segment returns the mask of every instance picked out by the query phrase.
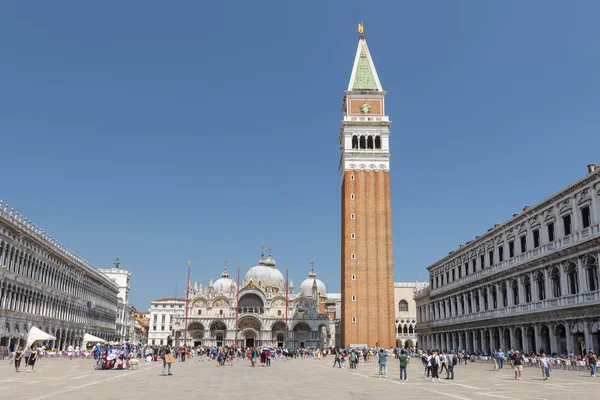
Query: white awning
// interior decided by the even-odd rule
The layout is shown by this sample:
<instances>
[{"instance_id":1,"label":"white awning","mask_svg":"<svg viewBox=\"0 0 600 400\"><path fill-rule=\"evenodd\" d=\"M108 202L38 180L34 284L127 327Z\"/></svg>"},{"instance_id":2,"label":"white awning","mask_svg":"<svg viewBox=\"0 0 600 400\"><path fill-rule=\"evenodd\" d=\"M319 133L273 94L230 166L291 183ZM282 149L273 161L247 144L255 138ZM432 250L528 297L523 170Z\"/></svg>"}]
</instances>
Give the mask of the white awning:
<instances>
[{"instance_id":1,"label":"white awning","mask_svg":"<svg viewBox=\"0 0 600 400\"><path fill-rule=\"evenodd\" d=\"M85 348L88 342L89 343L102 343L106 342L104 339L100 338L97 337L87 333L85 333L83 339L83 347Z\"/></svg>"},{"instance_id":2,"label":"white awning","mask_svg":"<svg viewBox=\"0 0 600 400\"><path fill-rule=\"evenodd\" d=\"M28 334L26 345L26 347L30 347L33 343L40 342L52 340L56 340L56 337L53 336L49 334L34 326L32 326Z\"/></svg>"}]
</instances>

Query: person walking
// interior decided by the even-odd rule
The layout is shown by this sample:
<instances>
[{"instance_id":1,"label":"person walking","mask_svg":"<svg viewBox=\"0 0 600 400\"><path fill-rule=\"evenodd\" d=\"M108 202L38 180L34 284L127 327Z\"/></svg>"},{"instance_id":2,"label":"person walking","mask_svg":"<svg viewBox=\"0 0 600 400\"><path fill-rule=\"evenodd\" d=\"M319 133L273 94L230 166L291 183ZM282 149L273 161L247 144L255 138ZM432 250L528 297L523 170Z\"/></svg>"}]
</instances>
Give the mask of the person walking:
<instances>
[{"instance_id":1,"label":"person walking","mask_svg":"<svg viewBox=\"0 0 600 400\"><path fill-rule=\"evenodd\" d=\"M405 350L401 350L400 355L398 356L400 368L400 380L402 380L406 381L407 379L407 364L409 363L410 357L406 354Z\"/></svg>"},{"instance_id":2,"label":"person walking","mask_svg":"<svg viewBox=\"0 0 600 400\"><path fill-rule=\"evenodd\" d=\"M27 372L34 372L35 360L36 362L37 356L37 350L35 345L32 345L30 355L28 361L28 365L30 368L31 369Z\"/></svg>"},{"instance_id":3,"label":"person walking","mask_svg":"<svg viewBox=\"0 0 600 400\"><path fill-rule=\"evenodd\" d=\"M15 352L14 356L14 360L15 370L17 373L21 371L18 370L20 369L21 359L23 355L22 347L20 345Z\"/></svg>"},{"instance_id":4,"label":"person walking","mask_svg":"<svg viewBox=\"0 0 600 400\"><path fill-rule=\"evenodd\" d=\"M504 354L501 348L499 348L497 354L497 359L498 367L499 369L503 369L504 359Z\"/></svg>"},{"instance_id":5,"label":"person walking","mask_svg":"<svg viewBox=\"0 0 600 400\"><path fill-rule=\"evenodd\" d=\"M551 363L549 359L547 357L545 353L542 353L542 355L539 360L538 363L540 367L542 372L542 376L544 381L547 380L550 376L551 367Z\"/></svg>"},{"instance_id":6,"label":"person walking","mask_svg":"<svg viewBox=\"0 0 600 400\"><path fill-rule=\"evenodd\" d=\"M378 355L379 375L379 377L382 377L387 378L387 355L384 350L385 349L381 348Z\"/></svg>"},{"instance_id":7,"label":"person walking","mask_svg":"<svg viewBox=\"0 0 600 400\"><path fill-rule=\"evenodd\" d=\"M440 364L440 357L437 351L438 350L434 350L430 360L431 370L431 374L432 378L431 381L434 382L436 377L440 383L441 382L441 378L440 380L438 373L438 369Z\"/></svg>"},{"instance_id":8,"label":"person walking","mask_svg":"<svg viewBox=\"0 0 600 400\"><path fill-rule=\"evenodd\" d=\"M597 359L593 352L589 351L588 355L586 358L586 363L587 365L590 369L591 373L591 377L596 377L596 371Z\"/></svg>"},{"instance_id":9,"label":"person walking","mask_svg":"<svg viewBox=\"0 0 600 400\"><path fill-rule=\"evenodd\" d=\"M458 363L458 359L455 353L453 352L447 355L448 360L447 361L447 374L446 379L450 379L453 380L454 378L454 368L457 364Z\"/></svg>"},{"instance_id":10,"label":"person walking","mask_svg":"<svg viewBox=\"0 0 600 400\"><path fill-rule=\"evenodd\" d=\"M523 357L521 353L517 350L516 350L512 356L512 360L513 366L515 373L515 380L521 380L522 376L523 364Z\"/></svg>"},{"instance_id":11,"label":"person walking","mask_svg":"<svg viewBox=\"0 0 600 400\"><path fill-rule=\"evenodd\" d=\"M161 349L160 356L163 361L162 377L163 376L165 376L168 371L168 375L173 375L171 372L171 365L174 360L173 359L173 355L171 351L169 344Z\"/></svg>"}]
</instances>

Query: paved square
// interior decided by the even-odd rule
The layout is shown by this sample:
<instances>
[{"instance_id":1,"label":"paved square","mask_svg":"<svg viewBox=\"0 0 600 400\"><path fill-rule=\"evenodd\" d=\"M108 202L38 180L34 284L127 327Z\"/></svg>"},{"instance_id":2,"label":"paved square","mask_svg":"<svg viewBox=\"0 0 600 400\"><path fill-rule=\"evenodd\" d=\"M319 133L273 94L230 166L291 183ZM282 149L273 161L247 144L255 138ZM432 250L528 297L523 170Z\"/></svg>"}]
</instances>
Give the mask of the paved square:
<instances>
[{"instance_id":1,"label":"paved square","mask_svg":"<svg viewBox=\"0 0 600 400\"><path fill-rule=\"evenodd\" d=\"M321 360L274 361L271 367L251 367L247 361L236 361L234 366L218 367L215 361L199 362L197 358L173 364L173 376L161 376L162 363L140 363L139 369L130 371L94 371L92 359L45 359L36 364L36 373L27 373L24 368L17 374L7 360L0 361L0 399L25 399L32 400L55 399L197 399L201 398L220 399L245 399L249 397L265 400L274 399L425 399L534 399L597 398L600 388L600 378L589 378L589 371L553 371L550 381L542 382L540 370L535 368L525 368L522 381L515 381L510 367L498 372L491 371L491 364L470 364L456 366L454 381L433 382L425 380L420 361L409 365L407 383L399 381L399 368L395 359L389 358L388 379L377 379L377 364L360 363L357 370L331 368L333 358Z\"/></svg>"}]
</instances>

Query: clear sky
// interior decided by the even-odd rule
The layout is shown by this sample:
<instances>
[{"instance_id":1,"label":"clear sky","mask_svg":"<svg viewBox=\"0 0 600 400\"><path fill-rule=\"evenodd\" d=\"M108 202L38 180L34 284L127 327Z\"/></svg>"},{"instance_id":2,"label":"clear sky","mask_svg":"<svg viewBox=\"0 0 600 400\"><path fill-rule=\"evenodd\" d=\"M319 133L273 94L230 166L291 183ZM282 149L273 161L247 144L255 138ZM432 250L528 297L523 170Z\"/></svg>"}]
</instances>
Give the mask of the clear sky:
<instances>
[{"instance_id":1,"label":"clear sky","mask_svg":"<svg viewBox=\"0 0 600 400\"><path fill-rule=\"evenodd\" d=\"M340 188L338 139L343 92L347 87L357 43L356 23L364 21L367 40L383 87L388 93L386 109L392 121L392 185L395 281L427 280L426 267L467 241L585 175L588 162L600 163L600 54L598 50L600 2L594 1L269 1L142 1L67 1L4 2L0 16L0 109L1 169L0 198L98 267L108 268L118 255L122 266L132 272L131 303L145 311L153 299L183 294L188 260L192 260L192 279L205 283L220 276L226 257L234 273L240 261L243 275L260 258L260 242L271 243L280 271L288 264L296 288L307 275L313 257L317 273L332 293L340 290Z\"/></svg>"}]
</instances>

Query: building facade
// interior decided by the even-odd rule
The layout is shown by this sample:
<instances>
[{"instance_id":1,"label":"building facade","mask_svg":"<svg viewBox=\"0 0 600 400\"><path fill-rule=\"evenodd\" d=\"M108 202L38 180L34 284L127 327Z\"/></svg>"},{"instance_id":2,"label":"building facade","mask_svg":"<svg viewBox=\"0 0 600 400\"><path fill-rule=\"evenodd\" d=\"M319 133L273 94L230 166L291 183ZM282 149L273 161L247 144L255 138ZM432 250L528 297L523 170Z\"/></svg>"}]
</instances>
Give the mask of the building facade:
<instances>
[{"instance_id":1,"label":"building facade","mask_svg":"<svg viewBox=\"0 0 600 400\"><path fill-rule=\"evenodd\" d=\"M114 340L118 289L114 283L86 261L65 247L48 234L0 201L0 346L24 345L30 328L34 326L56 337L47 347L63 350L69 345L80 345L84 334L88 333L109 340Z\"/></svg>"},{"instance_id":2,"label":"building facade","mask_svg":"<svg viewBox=\"0 0 600 400\"><path fill-rule=\"evenodd\" d=\"M429 286L416 292L417 319L419 326L418 337L421 348L464 349L468 351L487 351L494 348L518 349L527 353L544 351L561 355L573 353L578 354L591 350L597 353L600 349L600 293L598 280L600 252L600 167L590 164L586 176L532 207L527 206L504 224L496 225L483 234L427 268L430 276Z\"/></svg>"},{"instance_id":3,"label":"building facade","mask_svg":"<svg viewBox=\"0 0 600 400\"><path fill-rule=\"evenodd\" d=\"M335 346L335 318L328 314L325 306L327 297L325 284L318 278L312 267L307 279L302 282L298 291L294 291L294 286L291 279L286 291L286 278L276 267L276 263L271 254L264 260L264 251L257 265L249 269L239 287L229 274L226 267L219 279L213 283L211 279L207 288L195 283L189 290L187 325L184 312L178 315L173 326L174 344L185 343L189 346L223 346L235 344L244 347L269 345L275 347L311 348Z\"/></svg>"},{"instance_id":4,"label":"building facade","mask_svg":"<svg viewBox=\"0 0 600 400\"><path fill-rule=\"evenodd\" d=\"M151 302L149 318L148 341L148 345L166 345L169 337L173 338L172 334L175 328L175 321L180 321L185 314L185 310L186 298L162 298Z\"/></svg>"},{"instance_id":5,"label":"building facade","mask_svg":"<svg viewBox=\"0 0 600 400\"><path fill-rule=\"evenodd\" d=\"M132 308L129 302L129 297L131 274L128 270L120 269L120 262L118 256L114 263L115 267L108 269L100 269L98 270L114 282L117 286L119 290L118 295L116 326L116 340L131 340L133 336L131 329L135 325L135 320L132 314Z\"/></svg>"},{"instance_id":6,"label":"building facade","mask_svg":"<svg viewBox=\"0 0 600 400\"><path fill-rule=\"evenodd\" d=\"M342 107L343 115L339 137L341 156L340 166L341 182L341 288L342 296L341 341L344 346L375 346L392 347L396 344L394 304L394 280L390 186L390 163L389 136L391 123L385 112L385 92L382 88L361 27L358 46L348 88L344 95Z\"/></svg>"},{"instance_id":7,"label":"building facade","mask_svg":"<svg viewBox=\"0 0 600 400\"><path fill-rule=\"evenodd\" d=\"M407 348L411 349L417 346L417 311L414 296L416 291L427 287L427 283L409 282L394 282L395 316L396 340L395 346L399 348Z\"/></svg>"}]
</instances>

